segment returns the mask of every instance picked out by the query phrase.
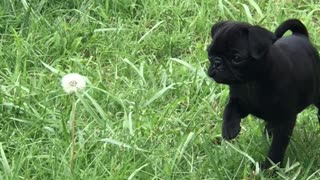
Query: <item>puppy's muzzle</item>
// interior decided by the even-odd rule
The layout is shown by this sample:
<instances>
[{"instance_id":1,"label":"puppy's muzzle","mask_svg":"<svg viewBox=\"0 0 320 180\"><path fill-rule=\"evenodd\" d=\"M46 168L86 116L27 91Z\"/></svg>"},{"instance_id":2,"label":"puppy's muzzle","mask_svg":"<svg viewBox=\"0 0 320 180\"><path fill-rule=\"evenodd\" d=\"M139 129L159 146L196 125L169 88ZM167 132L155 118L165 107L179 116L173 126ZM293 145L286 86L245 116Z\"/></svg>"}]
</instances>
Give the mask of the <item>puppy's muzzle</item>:
<instances>
[{"instance_id":1,"label":"puppy's muzzle","mask_svg":"<svg viewBox=\"0 0 320 180\"><path fill-rule=\"evenodd\" d=\"M214 78L216 74L217 73L223 71L224 67L222 66L224 66L222 60L222 58L218 57L209 57L209 59L211 63L211 65L209 69L208 68L208 73L209 77L210 77Z\"/></svg>"}]
</instances>

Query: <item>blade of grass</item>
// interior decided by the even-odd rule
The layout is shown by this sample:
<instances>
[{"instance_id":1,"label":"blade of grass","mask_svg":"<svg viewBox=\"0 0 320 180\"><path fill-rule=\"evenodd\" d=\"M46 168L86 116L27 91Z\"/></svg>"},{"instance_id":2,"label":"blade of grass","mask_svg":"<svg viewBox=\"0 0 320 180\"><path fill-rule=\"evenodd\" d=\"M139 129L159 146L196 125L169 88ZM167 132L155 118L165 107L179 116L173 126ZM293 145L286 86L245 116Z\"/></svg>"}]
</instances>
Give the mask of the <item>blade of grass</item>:
<instances>
[{"instance_id":1,"label":"blade of grass","mask_svg":"<svg viewBox=\"0 0 320 180\"><path fill-rule=\"evenodd\" d=\"M256 161L250 156L246 153L237 148L232 144L227 141L225 141L228 146L229 146L236 151L246 157L247 157L248 161L249 160L254 164L256 164Z\"/></svg>"},{"instance_id":2,"label":"blade of grass","mask_svg":"<svg viewBox=\"0 0 320 180\"><path fill-rule=\"evenodd\" d=\"M236 20L237 19L233 14L233 13L238 11L238 10L234 5L234 3L231 3L231 2L227 0L223 0L223 3L224 1L227 5L227 6L222 3L222 1L220 2L224 5L222 5L223 8L231 18L232 19ZM229 18L225 16L224 18Z\"/></svg>"},{"instance_id":3,"label":"blade of grass","mask_svg":"<svg viewBox=\"0 0 320 180\"><path fill-rule=\"evenodd\" d=\"M123 148L132 149L132 148L139 151L147 152L149 151L140 148L136 146L133 147L128 144L125 143L114 139L108 138L103 138L105 139L101 139L100 141L106 143L118 146L121 148Z\"/></svg>"},{"instance_id":4,"label":"blade of grass","mask_svg":"<svg viewBox=\"0 0 320 180\"><path fill-rule=\"evenodd\" d=\"M125 59L127 58L123 59L123 61L130 65L137 73L141 78L144 84L146 84L146 81L143 74L143 71L141 71L131 62L127 59Z\"/></svg>"},{"instance_id":5,"label":"blade of grass","mask_svg":"<svg viewBox=\"0 0 320 180\"><path fill-rule=\"evenodd\" d=\"M82 95L77 95L78 99L77 101L80 101L86 111L87 112L98 122L102 125L106 127L111 133L114 133L113 129L109 126L107 122L99 117L95 110L96 109L93 109L83 97Z\"/></svg>"},{"instance_id":6,"label":"blade of grass","mask_svg":"<svg viewBox=\"0 0 320 180\"><path fill-rule=\"evenodd\" d=\"M184 66L193 72L194 72L199 76L203 78L207 78L207 77L206 73L202 70L200 70L196 68L190 64L185 61L175 58L170 58L170 60L174 61Z\"/></svg>"},{"instance_id":7,"label":"blade of grass","mask_svg":"<svg viewBox=\"0 0 320 180\"><path fill-rule=\"evenodd\" d=\"M152 34L152 30L153 31L165 21L161 21L157 23L148 31L139 39L137 43L140 44L151 32Z\"/></svg>"},{"instance_id":8,"label":"blade of grass","mask_svg":"<svg viewBox=\"0 0 320 180\"><path fill-rule=\"evenodd\" d=\"M261 19L262 16L263 18L263 14L261 9L257 3L253 0L248 0L251 5L257 12Z\"/></svg>"},{"instance_id":9,"label":"blade of grass","mask_svg":"<svg viewBox=\"0 0 320 180\"><path fill-rule=\"evenodd\" d=\"M110 124L111 124L106 115L106 114L103 109L95 99L90 96L87 92L84 92L84 94L90 101L95 108L96 110L103 120L108 129L113 133L114 133L114 131Z\"/></svg>"},{"instance_id":10,"label":"blade of grass","mask_svg":"<svg viewBox=\"0 0 320 180\"><path fill-rule=\"evenodd\" d=\"M57 74L61 76L63 76L64 73L53 67L47 64L42 61L41 62L45 67L45 68L49 69L52 73Z\"/></svg>"},{"instance_id":11,"label":"blade of grass","mask_svg":"<svg viewBox=\"0 0 320 180\"><path fill-rule=\"evenodd\" d=\"M142 105L143 108L149 105L157 99L164 95L164 93L171 89L173 89L173 88L175 84L174 82L173 84L172 84L167 87L165 87L159 91L152 97L148 100Z\"/></svg>"},{"instance_id":12,"label":"blade of grass","mask_svg":"<svg viewBox=\"0 0 320 180\"><path fill-rule=\"evenodd\" d=\"M249 23L253 23L253 18L249 8L246 4L240 4L243 6L247 19L247 20Z\"/></svg>"},{"instance_id":13,"label":"blade of grass","mask_svg":"<svg viewBox=\"0 0 320 180\"><path fill-rule=\"evenodd\" d=\"M123 121L126 122L126 127L128 128L129 132L129 133L132 137L134 134L133 126L132 119L132 112L129 112L128 116L127 121Z\"/></svg>"},{"instance_id":14,"label":"blade of grass","mask_svg":"<svg viewBox=\"0 0 320 180\"><path fill-rule=\"evenodd\" d=\"M319 177L320 175L320 169L318 169L318 170L311 174L306 180L311 180L315 177L313 176L319 175L316 177Z\"/></svg>"},{"instance_id":15,"label":"blade of grass","mask_svg":"<svg viewBox=\"0 0 320 180\"><path fill-rule=\"evenodd\" d=\"M3 168L4 171L7 176L8 177L12 176L12 174L11 169L5 154L3 148L2 143L0 143L0 147L1 161Z\"/></svg>"},{"instance_id":16,"label":"blade of grass","mask_svg":"<svg viewBox=\"0 0 320 180\"><path fill-rule=\"evenodd\" d=\"M128 180L132 180L136 174L140 171L145 167L149 165L148 163L146 164L145 164L140 167L133 172L128 178Z\"/></svg>"},{"instance_id":17,"label":"blade of grass","mask_svg":"<svg viewBox=\"0 0 320 180\"><path fill-rule=\"evenodd\" d=\"M183 143L184 144L180 144L180 146L178 148L171 165L171 172L173 172L175 168L176 167L178 162L180 162L183 155L191 141L194 139L195 134L194 132L190 132Z\"/></svg>"},{"instance_id":18,"label":"blade of grass","mask_svg":"<svg viewBox=\"0 0 320 180\"><path fill-rule=\"evenodd\" d=\"M178 161L180 161L183 155L186 150L186 149L190 143L194 138L195 134L194 132L190 132L187 137L184 143L180 147L177 152L178 152Z\"/></svg>"}]
</instances>

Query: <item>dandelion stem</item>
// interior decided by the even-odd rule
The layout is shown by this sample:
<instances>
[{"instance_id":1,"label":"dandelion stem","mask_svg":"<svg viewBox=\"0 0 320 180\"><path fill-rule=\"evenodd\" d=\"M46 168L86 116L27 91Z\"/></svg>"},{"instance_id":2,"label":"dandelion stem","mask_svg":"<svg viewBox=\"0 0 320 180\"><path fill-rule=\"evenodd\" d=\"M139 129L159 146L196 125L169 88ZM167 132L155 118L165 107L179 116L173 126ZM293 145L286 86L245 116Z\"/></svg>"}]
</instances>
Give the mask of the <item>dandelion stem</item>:
<instances>
[{"instance_id":1,"label":"dandelion stem","mask_svg":"<svg viewBox=\"0 0 320 180\"><path fill-rule=\"evenodd\" d=\"M71 73L63 76L61 80L61 84L63 88L64 91L68 94L76 94L84 89L86 85L86 79L82 75L75 73ZM75 120L76 106L76 100L75 102L76 96L71 96L72 103L71 118L71 156L70 163L71 173L74 174L75 158L75 128L76 124Z\"/></svg>"},{"instance_id":2,"label":"dandelion stem","mask_svg":"<svg viewBox=\"0 0 320 180\"><path fill-rule=\"evenodd\" d=\"M75 158L75 114L76 106L75 99L76 98L72 97L72 110L71 114L72 118L71 116L72 124L72 133L71 138L72 142L71 155L71 170L72 174L74 174L74 170Z\"/></svg>"}]
</instances>

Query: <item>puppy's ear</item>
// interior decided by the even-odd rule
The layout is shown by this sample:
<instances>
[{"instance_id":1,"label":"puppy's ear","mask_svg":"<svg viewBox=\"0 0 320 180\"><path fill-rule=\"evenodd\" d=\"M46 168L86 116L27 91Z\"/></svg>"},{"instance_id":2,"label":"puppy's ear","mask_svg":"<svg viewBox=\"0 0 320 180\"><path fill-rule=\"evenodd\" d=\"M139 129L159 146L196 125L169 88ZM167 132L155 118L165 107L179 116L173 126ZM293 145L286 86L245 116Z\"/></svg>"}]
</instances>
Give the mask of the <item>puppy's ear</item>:
<instances>
[{"instance_id":1,"label":"puppy's ear","mask_svg":"<svg viewBox=\"0 0 320 180\"><path fill-rule=\"evenodd\" d=\"M269 48L273 43L275 40L276 39L274 34L266 29L263 28L258 26L253 26L248 29L248 35L249 47L251 56L255 59L259 59L263 57L267 52Z\"/></svg>"},{"instance_id":2,"label":"puppy's ear","mask_svg":"<svg viewBox=\"0 0 320 180\"><path fill-rule=\"evenodd\" d=\"M213 25L211 29L211 36L213 39L214 34L221 28L225 25L226 25L228 21L222 21L220 22L219 22Z\"/></svg>"}]
</instances>

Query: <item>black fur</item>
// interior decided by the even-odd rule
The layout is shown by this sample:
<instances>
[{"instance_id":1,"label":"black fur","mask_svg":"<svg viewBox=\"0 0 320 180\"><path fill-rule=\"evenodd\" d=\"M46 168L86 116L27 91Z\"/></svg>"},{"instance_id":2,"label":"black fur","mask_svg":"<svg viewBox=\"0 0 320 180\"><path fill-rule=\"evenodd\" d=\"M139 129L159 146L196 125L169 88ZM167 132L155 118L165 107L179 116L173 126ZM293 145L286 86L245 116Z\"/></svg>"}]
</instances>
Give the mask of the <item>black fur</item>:
<instances>
[{"instance_id":1,"label":"black fur","mask_svg":"<svg viewBox=\"0 0 320 180\"><path fill-rule=\"evenodd\" d=\"M308 32L305 26L299 20L295 19L290 19L284 22L275 30L275 34L277 38L281 38L286 31L291 30L293 34L294 33L298 33L304 35L308 37Z\"/></svg>"},{"instance_id":2,"label":"black fur","mask_svg":"<svg viewBox=\"0 0 320 180\"><path fill-rule=\"evenodd\" d=\"M208 56L210 63L208 71L208 75L218 83L226 84L230 87L229 97L229 101L225 108L223 118L222 135L224 139L229 140L235 138L241 130L240 125L241 119L251 114L266 121L266 131L272 135L272 143L268 153L268 158L275 163L280 163L282 161L296 121L297 114L310 105L313 104L320 108L320 63L318 53L308 38L308 33L304 25L299 20L291 19L282 23L276 30L275 34L259 26L255 26L245 23L230 21L225 21L214 25L211 30L212 42L208 49ZM291 36L281 37L288 29L294 33ZM266 168L270 167L271 163L267 159L262 167Z\"/></svg>"}]
</instances>

